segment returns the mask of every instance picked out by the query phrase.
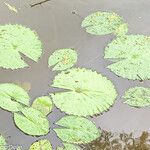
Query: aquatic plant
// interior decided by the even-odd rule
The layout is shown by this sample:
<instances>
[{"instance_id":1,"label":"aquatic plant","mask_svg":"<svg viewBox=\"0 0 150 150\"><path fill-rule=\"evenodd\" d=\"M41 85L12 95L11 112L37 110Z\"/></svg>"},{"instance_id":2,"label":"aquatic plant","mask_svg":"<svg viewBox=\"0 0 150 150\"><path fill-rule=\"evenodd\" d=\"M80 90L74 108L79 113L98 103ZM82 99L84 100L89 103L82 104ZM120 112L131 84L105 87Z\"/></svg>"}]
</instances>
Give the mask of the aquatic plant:
<instances>
[{"instance_id":1,"label":"aquatic plant","mask_svg":"<svg viewBox=\"0 0 150 150\"><path fill-rule=\"evenodd\" d=\"M86 29L86 33L87 32L94 35L104 35L112 33L116 33L114 34L119 35L126 34L128 31L128 27L126 23L125 25L123 18L116 14L117 13L111 12L102 12L98 11L98 12L93 13L86 17L82 22L81 26Z\"/></svg>"},{"instance_id":2,"label":"aquatic plant","mask_svg":"<svg viewBox=\"0 0 150 150\"><path fill-rule=\"evenodd\" d=\"M124 103L125 103L131 106L136 107L141 107L150 106L150 88L143 87L139 87L138 86L131 88L126 91L124 97L123 95L123 99L125 99Z\"/></svg>"},{"instance_id":3,"label":"aquatic plant","mask_svg":"<svg viewBox=\"0 0 150 150\"><path fill-rule=\"evenodd\" d=\"M1 25L0 28L0 67L2 67L8 69L15 69L27 67L28 65L22 58L22 57L20 54L20 53L25 55L27 57L36 62L37 62L40 57L42 53L42 46L41 42L38 37L36 33L30 29L25 27L21 25L14 25L8 24L10 25Z\"/></svg>"},{"instance_id":4,"label":"aquatic plant","mask_svg":"<svg viewBox=\"0 0 150 150\"><path fill-rule=\"evenodd\" d=\"M109 109L113 104L114 103L117 96L117 93L114 86L111 81L104 77L100 74L94 71L88 69L82 68L74 68L60 73L56 76L53 82L52 87L55 87L65 89L70 91L64 92L60 92L52 94L50 94L55 105L60 109L68 114L70 114L80 116L90 116L94 115L99 114Z\"/></svg>"},{"instance_id":5,"label":"aquatic plant","mask_svg":"<svg viewBox=\"0 0 150 150\"><path fill-rule=\"evenodd\" d=\"M61 70L65 70L72 67L77 61L77 52L75 50L71 49L58 49L60 50L56 50L49 58L48 63L49 67L54 66L53 71L58 70L56 71Z\"/></svg>"}]
</instances>

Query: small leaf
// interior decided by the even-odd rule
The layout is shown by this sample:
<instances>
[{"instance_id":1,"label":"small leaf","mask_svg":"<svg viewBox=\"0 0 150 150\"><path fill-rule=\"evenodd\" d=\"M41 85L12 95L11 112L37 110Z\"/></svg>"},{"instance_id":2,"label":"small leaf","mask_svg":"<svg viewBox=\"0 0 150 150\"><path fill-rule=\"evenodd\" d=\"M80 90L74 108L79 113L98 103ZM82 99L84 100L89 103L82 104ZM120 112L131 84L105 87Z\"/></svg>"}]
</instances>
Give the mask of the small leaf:
<instances>
[{"instance_id":1,"label":"small leaf","mask_svg":"<svg viewBox=\"0 0 150 150\"><path fill-rule=\"evenodd\" d=\"M55 105L60 109L68 114L70 114L80 116L87 116L99 114L107 110L112 106L115 101L117 94L115 89L114 86L111 81L94 71L83 68L74 68L66 71L62 72L56 76L53 82L53 87L63 88L64 89L69 90L71 91L63 92L59 92L54 94L50 94Z\"/></svg>"},{"instance_id":2,"label":"small leaf","mask_svg":"<svg viewBox=\"0 0 150 150\"><path fill-rule=\"evenodd\" d=\"M122 97L126 100L123 102L131 106L137 107L141 107L150 106L150 88L140 87L133 87L135 88L131 88L124 93L126 94Z\"/></svg>"},{"instance_id":3,"label":"small leaf","mask_svg":"<svg viewBox=\"0 0 150 150\"><path fill-rule=\"evenodd\" d=\"M38 136L47 134L49 131L49 123L46 117L39 111L33 108L25 108L21 110L22 114L16 113L14 113L14 120L17 127L25 133L31 135L36 135Z\"/></svg>"},{"instance_id":4,"label":"small leaf","mask_svg":"<svg viewBox=\"0 0 150 150\"><path fill-rule=\"evenodd\" d=\"M135 80L145 80L150 79L150 37L142 35L128 35L120 37L119 37L110 43L105 50L105 59L110 59L113 63L108 66L107 68L108 68L117 75L120 76L124 78Z\"/></svg>"},{"instance_id":5,"label":"small leaf","mask_svg":"<svg viewBox=\"0 0 150 150\"><path fill-rule=\"evenodd\" d=\"M0 67L2 67L8 69L14 69L23 68L28 66L28 64L24 62L20 53L24 54L25 56L36 62L37 62L42 53L42 46L41 42L38 37L36 33L30 29L20 25L12 25L8 24L10 25L4 25L0 26Z\"/></svg>"},{"instance_id":6,"label":"small leaf","mask_svg":"<svg viewBox=\"0 0 150 150\"><path fill-rule=\"evenodd\" d=\"M32 107L38 110L44 114L44 115L48 115L51 111L53 107L52 100L51 101L50 97L46 96L41 96L43 97L37 97L39 98L35 99L32 105Z\"/></svg>"},{"instance_id":7,"label":"small leaf","mask_svg":"<svg viewBox=\"0 0 150 150\"><path fill-rule=\"evenodd\" d=\"M63 128L54 129L60 139L64 142L77 144L88 143L100 137L100 133L98 129L96 127L92 122L85 118L74 116L67 116L58 121L56 124L63 127Z\"/></svg>"},{"instance_id":8,"label":"small leaf","mask_svg":"<svg viewBox=\"0 0 150 150\"><path fill-rule=\"evenodd\" d=\"M94 35L104 35L108 34L116 32L117 33L118 34L120 34L120 32L117 32L116 31L116 30L121 31L117 29L123 24L124 24L124 22L122 18L123 17L121 17L115 13L106 12L102 12L98 11L98 12L93 13L86 17L83 21L81 26L85 28L86 28L86 32L87 32ZM126 30L123 31L121 30L122 33L127 33L128 29L129 28L122 28Z\"/></svg>"},{"instance_id":9,"label":"small leaf","mask_svg":"<svg viewBox=\"0 0 150 150\"><path fill-rule=\"evenodd\" d=\"M29 150L52 150L52 147L50 141L46 139L42 139L44 140L40 140L32 144Z\"/></svg>"},{"instance_id":10,"label":"small leaf","mask_svg":"<svg viewBox=\"0 0 150 150\"><path fill-rule=\"evenodd\" d=\"M80 148L72 144L64 143L63 142L64 148L60 147L57 147L57 150L80 150Z\"/></svg>"},{"instance_id":11,"label":"small leaf","mask_svg":"<svg viewBox=\"0 0 150 150\"><path fill-rule=\"evenodd\" d=\"M6 142L3 136L0 134L0 150L6 150Z\"/></svg>"},{"instance_id":12,"label":"small leaf","mask_svg":"<svg viewBox=\"0 0 150 150\"><path fill-rule=\"evenodd\" d=\"M26 106L29 106L29 99L30 99L26 91L20 87L14 84L10 83L3 83L5 84L0 84L0 107L4 109L9 111L16 112L20 110L22 108Z\"/></svg>"},{"instance_id":13,"label":"small leaf","mask_svg":"<svg viewBox=\"0 0 150 150\"><path fill-rule=\"evenodd\" d=\"M65 70L72 67L77 61L77 54L75 50L71 49L58 49L60 50L56 50L49 58L49 62L48 60L49 67L54 66L53 70Z\"/></svg>"}]
</instances>

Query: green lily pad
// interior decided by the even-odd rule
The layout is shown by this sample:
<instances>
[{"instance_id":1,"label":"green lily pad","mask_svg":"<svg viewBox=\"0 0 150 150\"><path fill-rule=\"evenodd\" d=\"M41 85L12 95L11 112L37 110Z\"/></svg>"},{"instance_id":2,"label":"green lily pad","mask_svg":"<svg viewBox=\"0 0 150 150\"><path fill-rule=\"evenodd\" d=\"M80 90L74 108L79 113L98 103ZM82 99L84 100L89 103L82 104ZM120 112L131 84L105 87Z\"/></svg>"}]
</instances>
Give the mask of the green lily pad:
<instances>
[{"instance_id":1,"label":"green lily pad","mask_svg":"<svg viewBox=\"0 0 150 150\"><path fill-rule=\"evenodd\" d=\"M43 97L39 97L35 99L32 105L32 107L38 110L44 114L44 115L48 115L51 111L53 107L52 100L51 101L50 97L46 96L41 96Z\"/></svg>"},{"instance_id":2,"label":"green lily pad","mask_svg":"<svg viewBox=\"0 0 150 150\"><path fill-rule=\"evenodd\" d=\"M150 37L142 35L127 35L116 39L109 44L105 50L105 57L103 58L109 59L113 61L113 63L106 68L108 68L117 75L122 77L134 80L145 80L150 79L150 49Z\"/></svg>"},{"instance_id":3,"label":"green lily pad","mask_svg":"<svg viewBox=\"0 0 150 150\"><path fill-rule=\"evenodd\" d=\"M29 135L38 135L36 136L45 135L49 132L49 122L44 114L39 111L31 107L29 108L25 108L21 110L21 113L23 114L15 113L14 114L14 121L16 125L20 130Z\"/></svg>"},{"instance_id":4,"label":"green lily pad","mask_svg":"<svg viewBox=\"0 0 150 150\"><path fill-rule=\"evenodd\" d=\"M63 142L64 148L60 147L57 147L57 150L80 150L80 148L72 144L64 143Z\"/></svg>"},{"instance_id":5,"label":"green lily pad","mask_svg":"<svg viewBox=\"0 0 150 150\"><path fill-rule=\"evenodd\" d=\"M17 112L18 111L22 108L26 106L29 106L29 101L30 99L27 92L22 88L14 84L10 83L2 83L4 84L0 84L0 108L13 112Z\"/></svg>"},{"instance_id":6,"label":"green lily pad","mask_svg":"<svg viewBox=\"0 0 150 150\"><path fill-rule=\"evenodd\" d=\"M123 18L118 15L117 14L113 12L114 13L108 12L102 12L98 11L98 12L93 13L86 17L83 21L81 26L84 28L86 28L86 32L87 32L94 35L104 35L116 32L117 33L119 33L120 35L120 32L118 32L115 31L117 30L119 31L118 28L120 28L121 25L124 24ZM128 32L128 28L121 28L126 30L121 30L121 32L122 33L126 34Z\"/></svg>"},{"instance_id":7,"label":"green lily pad","mask_svg":"<svg viewBox=\"0 0 150 150\"><path fill-rule=\"evenodd\" d=\"M57 134L60 139L64 142L78 144L88 143L100 137L100 132L92 122L87 119L82 117L72 116L67 116L63 118L56 123L57 125L62 126L62 128L54 129L54 130Z\"/></svg>"},{"instance_id":8,"label":"green lily pad","mask_svg":"<svg viewBox=\"0 0 150 150\"><path fill-rule=\"evenodd\" d=\"M115 101L117 94L115 89L114 86L111 81L94 71L88 69L82 68L74 68L69 70L62 72L56 76L53 82L53 87L62 88L70 91L65 92L59 92L54 94L50 94L55 105L60 109L68 114L71 114L79 116L87 116L99 114L107 110L112 106Z\"/></svg>"},{"instance_id":9,"label":"green lily pad","mask_svg":"<svg viewBox=\"0 0 150 150\"><path fill-rule=\"evenodd\" d=\"M32 144L29 150L52 150L52 147L50 141L46 139L42 139L44 140L40 140Z\"/></svg>"},{"instance_id":10,"label":"green lily pad","mask_svg":"<svg viewBox=\"0 0 150 150\"><path fill-rule=\"evenodd\" d=\"M14 69L23 68L28 66L28 64L24 62L20 54L21 53L25 55L27 57L36 62L37 62L42 53L41 42L38 38L37 34L35 32L28 28L24 27L20 25L4 25L0 26L0 67L2 67L8 69Z\"/></svg>"},{"instance_id":11,"label":"green lily pad","mask_svg":"<svg viewBox=\"0 0 150 150\"><path fill-rule=\"evenodd\" d=\"M150 88L140 87L133 87L135 88L131 88L124 93L126 94L122 97L126 100L123 102L131 106L137 107L141 107L150 106Z\"/></svg>"},{"instance_id":12,"label":"green lily pad","mask_svg":"<svg viewBox=\"0 0 150 150\"><path fill-rule=\"evenodd\" d=\"M48 60L49 67L54 66L53 70L65 70L72 67L77 61L77 54L75 50L71 49L58 49L60 50L56 50L49 58L49 62Z\"/></svg>"},{"instance_id":13,"label":"green lily pad","mask_svg":"<svg viewBox=\"0 0 150 150\"><path fill-rule=\"evenodd\" d=\"M0 150L6 150L6 142L3 136L0 134Z\"/></svg>"}]
</instances>

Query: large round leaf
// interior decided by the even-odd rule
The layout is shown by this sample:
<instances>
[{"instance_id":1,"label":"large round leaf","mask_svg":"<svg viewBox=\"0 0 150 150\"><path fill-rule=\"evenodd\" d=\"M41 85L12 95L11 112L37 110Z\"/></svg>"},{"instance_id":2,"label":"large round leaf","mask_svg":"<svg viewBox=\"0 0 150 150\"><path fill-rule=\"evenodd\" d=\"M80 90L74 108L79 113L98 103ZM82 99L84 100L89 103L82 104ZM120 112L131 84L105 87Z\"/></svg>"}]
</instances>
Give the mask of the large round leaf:
<instances>
[{"instance_id":1,"label":"large round leaf","mask_svg":"<svg viewBox=\"0 0 150 150\"><path fill-rule=\"evenodd\" d=\"M110 108L110 107L114 102L116 98L117 94L113 84L107 78L102 76L102 75L87 69L82 68L74 68L64 72L62 72L55 77L54 82L52 86L55 87L71 90L67 92L58 92L60 93L51 94L51 96L55 105L63 111L67 113L67 114L71 114L81 116L85 116L98 114L103 112Z\"/></svg>"},{"instance_id":2,"label":"large round leaf","mask_svg":"<svg viewBox=\"0 0 150 150\"><path fill-rule=\"evenodd\" d=\"M30 99L26 91L22 88L14 84L10 83L3 83L5 84L0 84L0 107L4 109L9 111L16 112L20 110L22 108L26 106L29 106L29 99Z\"/></svg>"},{"instance_id":3,"label":"large round leaf","mask_svg":"<svg viewBox=\"0 0 150 150\"><path fill-rule=\"evenodd\" d=\"M47 119L44 114L39 111L33 108L25 108L21 110L22 114L16 113L14 113L14 120L17 127L25 133L31 135L35 135L39 136L40 135L44 135L48 133L49 131L49 123Z\"/></svg>"},{"instance_id":4,"label":"large round leaf","mask_svg":"<svg viewBox=\"0 0 150 150\"><path fill-rule=\"evenodd\" d=\"M3 136L0 134L0 150L6 150L6 142Z\"/></svg>"},{"instance_id":5,"label":"large round leaf","mask_svg":"<svg viewBox=\"0 0 150 150\"><path fill-rule=\"evenodd\" d=\"M64 142L77 144L88 143L100 137L100 133L98 129L96 127L92 122L85 118L74 116L68 116L63 118L56 123L57 125L62 126L62 128L54 129L60 139Z\"/></svg>"},{"instance_id":6,"label":"large round leaf","mask_svg":"<svg viewBox=\"0 0 150 150\"><path fill-rule=\"evenodd\" d=\"M126 94L122 97L126 100L123 102L131 106L137 107L141 107L150 106L150 88L140 87L133 87L135 88L131 88L124 93Z\"/></svg>"},{"instance_id":7,"label":"large round leaf","mask_svg":"<svg viewBox=\"0 0 150 150\"><path fill-rule=\"evenodd\" d=\"M44 114L44 115L48 115L51 111L53 107L52 100L51 101L50 97L46 96L41 96L43 97L39 97L35 99L32 105L32 107L38 110Z\"/></svg>"},{"instance_id":8,"label":"large round leaf","mask_svg":"<svg viewBox=\"0 0 150 150\"><path fill-rule=\"evenodd\" d=\"M80 150L80 148L72 144L64 143L63 142L64 148L60 147L57 147L57 150Z\"/></svg>"},{"instance_id":9,"label":"large round leaf","mask_svg":"<svg viewBox=\"0 0 150 150\"><path fill-rule=\"evenodd\" d=\"M110 59L115 62L107 67L117 75L126 78L136 80L143 80L150 79L150 37L142 35L126 35L126 36L118 38L113 41L109 44L105 50L105 58Z\"/></svg>"},{"instance_id":10,"label":"large round leaf","mask_svg":"<svg viewBox=\"0 0 150 150\"><path fill-rule=\"evenodd\" d=\"M44 140L40 140L32 144L29 150L52 150L52 147L50 141L46 139L42 139Z\"/></svg>"},{"instance_id":11,"label":"large round leaf","mask_svg":"<svg viewBox=\"0 0 150 150\"><path fill-rule=\"evenodd\" d=\"M109 34L115 32L117 34L123 33L125 34L128 30L127 24L126 26L123 22L123 21L122 17L121 17L115 13L106 12L102 12L98 11L98 12L93 13L86 17L83 21L81 26L85 28L86 28L86 32L91 33L89 34L100 35L104 35ZM123 26L121 25L124 24Z\"/></svg>"},{"instance_id":12,"label":"large round leaf","mask_svg":"<svg viewBox=\"0 0 150 150\"><path fill-rule=\"evenodd\" d=\"M48 60L49 67L54 66L53 70L65 70L72 67L77 61L77 54L75 50L71 49L58 49L60 50L56 50L49 58L49 62Z\"/></svg>"},{"instance_id":13,"label":"large round leaf","mask_svg":"<svg viewBox=\"0 0 150 150\"><path fill-rule=\"evenodd\" d=\"M15 69L19 68L23 68L29 65L22 60L22 58L20 54L21 53L28 57L29 58L37 62L42 52L41 46L41 42L38 38L37 34L33 31L28 28L24 27L20 25L2 25L4 26L0 26L0 67L7 68Z\"/></svg>"}]
</instances>

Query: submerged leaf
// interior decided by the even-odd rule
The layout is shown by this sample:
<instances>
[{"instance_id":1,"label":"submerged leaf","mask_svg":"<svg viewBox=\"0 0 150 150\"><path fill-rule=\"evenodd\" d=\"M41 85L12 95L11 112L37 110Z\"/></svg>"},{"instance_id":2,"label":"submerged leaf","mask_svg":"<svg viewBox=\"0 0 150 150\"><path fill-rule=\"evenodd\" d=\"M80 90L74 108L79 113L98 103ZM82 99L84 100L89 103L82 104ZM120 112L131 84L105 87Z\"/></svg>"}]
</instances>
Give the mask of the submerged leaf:
<instances>
[{"instance_id":1,"label":"submerged leaf","mask_svg":"<svg viewBox=\"0 0 150 150\"><path fill-rule=\"evenodd\" d=\"M113 59L111 60L115 62L107 67L117 75L126 78L136 80L143 80L150 79L150 37L142 35L125 35L127 36L120 37L116 39L109 44L105 50L105 58L109 59Z\"/></svg>"},{"instance_id":2,"label":"submerged leaf","mask_svg":"<svg viewBox=\"0 0 150 150\"><path fill-rule=\"evenodd\" d=\"M3 83L5 84L0 84L0 108L2 108L9 111L16 112L18 111L22 108L26 106L29 106L29 99L30 99L26 91L20 87L14 84L10 83Z\"/></svg>"},{"instance_id":3,"label":"submerged leaf","mask_svg":"<svg viewBox=\"0 0 150 150\"><path fill-rule=\"evenodd\" d=\"M32 144L29 150L52 150L52 147L50 141L46 139L42 139L44 140L40 140Z\"/></svg>"},{"instance_id":4,"label":"submerged leaf","mask_svg":"<svg viewBox=\"0 0 150 150\"><path fill-rule=\"evenodd\" d=\"M89 34L100 35L104 35L108 34L113 33L117 30L119 31L118 28L120 28L123 23L124 25L124 22L122 18L123 17L121 17L115 13L106 12L102 12L98 11L98 12L93 13L86 17L83 21L81 26L85 28L86 28L86 32L91 33ZM126 30L122 31L121 29L122 34L124 31L125 35L128 31L128 28L121 28ZM119 34L120 34L120 32L115 32Z\"/></svg>"},{"instance_id":5,"label":"submerged leaf","mask_svg":"<svg viewBox=\"0 0 150 150\"><path fill-rule=\"evenodd\" d=\"M39 136L40 135L44 135L48 133L49 131L49 123L46 117L39 111L33 108L25 108L21 110L22 114L16 113L14 113L14 120L17 127L25 133L31 135L35 135Z\"/></svg>"},{"instance_id":6,"label":"submerged leaf","mask_svg":"<svg viewBox=\"0 0 150 150\"><path fill-rule=\"evenodd\" d=\"M77 61L77 54L75 50L71 49L58 49L60 50L56 50L49 58L49 62L48 60L49 67L54 66L53 70L65 70L72 67Z\"/></svg>"},{"instance_id":7,"label":"submerged leaf","mask_svg":"<svg viewBox=\"0 0 150 150\"><path fill-rule=\"evenodd\" d=\"M117 94L113 84L107 78L102 76L102 75L87 69L82 68L74 68L67 71L62 72L55 77L54 82L52 86L69 90L71 91L66 92L61 92L53 94L50 94L52 98L55 105L63 111L67 113L67 114L71 114L79 116L85 116L98 114L109 109L114 102L116 98Z\"/></svg>"},{"instance_id":8,"label":"submerged leaf","mask_svg":"<svg viewBox=\"0 0 150 150\"><path fill-rule=\"evenodd\" d=\"M126 100L123 102L131 106L137 107L141 107L150 106L150 88L140 87L133 87L135 88L131 88L124 93L126 94L122 97Z\"/></svg>"},{"instance_id":9,"label":"submerged leaf","mask_svg":"<svg viewBox=\"0 0 150 150\"><path fill-rule=\"evenodd\" d=\"M41 42L38 38L37 34L33 31L28 28L24 27L20 25L2 25L4 26L0 26L0 67L2 67L8 69L8 68L15 69L27 67L28 65L23 61L21 56L20 53L24 54L24 55L32 60L37 62L42 52L41 46Z\"/></svg>"},{"instance_id":10,"label":"submerged leaf","mask_svg":"<svg viewBox=\"0 0 150 150\"><path fill-rule=\"evenodd\" d=\"M99 131L93 123L87 119L82 117L72 116L67 116L58 121L56 124L63 127L63 128L54 129L60 139L64 142L77 144L88 143L100 137L100 133Z\"/></svg>"},{"instance_id":11,"label":"submerged leaf","mask_svg":"<svg viewBox=\"0 0 150 150\"><path fill-rule=\"evenodd\" d=\"M72 144L64 143L63 142L64 148L60 147L57 147L57 150L79 150L81 149L76 146Z\"/></svg>"},{"instance_id":12,"label":"submerged leaf","mask_svg":"<svg viewBox=\"0 0 150 150\"><path fill-rule=\"evenodd\" d=\"M6 150L6 142L3 136L0 134L0 150Z\"/></svg>"},{"instance_id":13,"label":"submerged leaf","mask_svg":"<svg viewBox=\"0 0 150 150\"><path fill-rule=\"evenodd\" d=\"M44 114L44 115L48 115L51 111L53 107L52 100L51 101L50 97L46 96L41 96L43 97L37 97L39 98L35 99L32 105L32 107L38 110Z\"/></svg>"}]
</instances>

